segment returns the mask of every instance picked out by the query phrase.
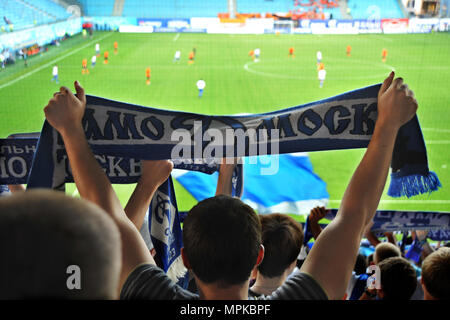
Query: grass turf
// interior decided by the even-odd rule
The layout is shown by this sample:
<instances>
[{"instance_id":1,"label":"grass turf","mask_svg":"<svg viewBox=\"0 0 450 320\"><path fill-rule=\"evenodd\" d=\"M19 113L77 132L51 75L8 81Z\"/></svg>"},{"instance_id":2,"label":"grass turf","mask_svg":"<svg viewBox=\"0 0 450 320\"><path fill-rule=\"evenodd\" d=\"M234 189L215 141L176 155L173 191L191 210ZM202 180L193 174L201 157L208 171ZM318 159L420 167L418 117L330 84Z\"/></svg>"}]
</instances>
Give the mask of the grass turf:
<instances>
[{"instance_id":1,"label":"grass turf","mask_svg":"<svg viewBox=\"0 0 450 320\"><path fill-rule=\"evenodd\" d=\"M79 80L88 94L148 106L210 114L256 113L272 111L324 98L383 81L391 69L395 70L415 92L419 105L418 114L427 146L430 169L436 171L444 187L433 194L406 199L392 199L384 193L379 209L450 211L450 193L446 187L449 177L450 112L450 91L447 86L450 81L450 34L366 35L220 35L194 34L123 34L115 32L97 32L92 39L78 35L40 55L29 59L27 69L21 60L0 72L0 138L12 133L40 131L44 118L42 109L61 84L73 88L73 80ZM309 153L315 172L326 182L330 198L330 207L337 207L353 172L362 157L364 149L318 152ZM181 210L189 210L196 201L183 187L176 183L177 200ZM316 67L316 53L322 51L327 77L323 88L319 88ZM129 185L115 186L120 199L125 204L134 187ZM100 43L102 53L94 69L90 67L90 59L95 52L94 45ZM203 98L198 98L195 83L201 77L207 82ZM60 84L51 83L52 68L55 63L60 67ZM261 48L261 57L258 63L253 62L248 55L249 50ZM90 73L82 76L81 61L88 58ZM197 54L194 64L188 65L188 54L195 46ZM145 67L151 67L151 85L145 85ZM175 50L181 50L182 56L180 63L172 62ZM387 62L381 62L381 51L385 47L388 51ZM103 53L109 51L109 64L103 64ZM295 47L295 58L288 57L289 47ZM345 51L348 44L352 46L351 57L347 57ZM116 40L119 45L119 54L114 54L113 45ZM75 189L72 184L67 191L72 194Z\"/></svg>"}]
</instances>

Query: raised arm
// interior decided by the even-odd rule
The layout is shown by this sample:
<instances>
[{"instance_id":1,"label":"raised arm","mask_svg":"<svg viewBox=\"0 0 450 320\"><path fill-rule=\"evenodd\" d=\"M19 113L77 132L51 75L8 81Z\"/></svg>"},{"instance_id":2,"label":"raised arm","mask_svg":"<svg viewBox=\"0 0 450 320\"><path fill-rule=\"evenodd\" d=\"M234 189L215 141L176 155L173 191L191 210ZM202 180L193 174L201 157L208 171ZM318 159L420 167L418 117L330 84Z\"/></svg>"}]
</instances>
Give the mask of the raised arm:
<instances>
[{"instance_id":1,"label":"raised arm","mask_svg":"<svg viewBox=\"0 0 450 320\"><path fill-rule=\"evenodd\" d=\"M46 120L62 135L76 185L82 198L89 200L104 209L115 221L121 234L122 246L122 267L120 279L120 289L131 271L138 265L142 263L155 263L137 229L127 217L108 178L96 160L87 142L82 125L82 118L85 110L86 102L84 90L79 83L75 81L76 96L66 87L61 87L60 92L56 93L44 109Z\"/></svg>"},{"instance_id":2,"label":"raised arm","mask_svg":"<svg viewBox=\"0 0 450 320\"><path fill-rule=\"evenodd\" d=\"M322 231L322 229L320 225L319 226L319 221L324 218L327 213L327 210L323 207L315 207L310 211L310 215L308 216L309 224L312 233L315 240L317 240L318 237Z\"/></svg>"},{"instance_id":3,"label":"raised arm","mask_svg":"<svg viewBox=\"0 0 450 320\"><path fill-rule=\"evenodd\" d=\"M169 176L173 168L173 163L169 160L149 161L143 160L141 162L141 176L125 208L125 212L129 219L131 220L138 230L140 230L142 226L151 201L155 192L159 186L165 182Z\"/></svg>"},{"instance_id":4,"label":"raised arm","mask_svg":"<svg viewBox=\"0 0 450 320\"><path fill-rule=\"evenodd\" d=\"M417 109L417 103L412 94L401 78L394 79L393 71L381 86L378 96L378 117L372 137L364 156L353 175L345 192L336 218L323 230L302 266L301 271L308 273L322 286L328 295L329 299L341 299L344 295L354 265L365 226L372 220L375 213L386 182L396 137L399 128L413 117Z\"/></svg>"},{"instance_id":5,"label":"raised arm","mask_svg":"<svg viewBox=\"0 0 450 320\"><path fill-rule=\"evenodd\" d=\"M231 196L232 194L232 180L233 174L236 164L237 159L234 159L233 164L231 160L232 159L227 159L223 158L221 166L220 164L219 175L219 176L216 189L216 195L222 195L220 194Z\"/></svg>"},{"instance_id":6,"label":"raised arm","mask_svg":"<svg viewBox=\"0 0 450 320\"><path fill-rule=\"evenodd\" d=\"M17 185L8 185L8 187L11 192L12 193L24 191L26 190L25 186L21 184Z\"/></svg>"}]
</instances>

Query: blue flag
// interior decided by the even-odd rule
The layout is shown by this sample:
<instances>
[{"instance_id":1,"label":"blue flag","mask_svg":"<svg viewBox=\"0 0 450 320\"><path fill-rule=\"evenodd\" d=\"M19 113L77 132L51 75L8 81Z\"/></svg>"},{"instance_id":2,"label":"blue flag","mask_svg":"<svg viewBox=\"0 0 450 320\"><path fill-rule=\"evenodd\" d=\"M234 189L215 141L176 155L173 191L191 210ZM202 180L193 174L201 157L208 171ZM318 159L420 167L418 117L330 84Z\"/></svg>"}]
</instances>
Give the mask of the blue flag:
<instances>
[{"instance_id":1,"label":"blue flag","mask_svg":"<svg viewBox=\"0 0 450 320\"><path fill-rule=\"evenodd\" d=\"M241 199L262 214L277 212L282 213L307 214L316 206L326 206L329 198L325 183L313 172L313 168L308 156L304 154L280 154L282 155L261 156L257 159L245 159L243 167L244 185ZM178 172L173 176L199 201L214 196L218 177L217 173L209 175L191 171L189 172Z\"/></svg>"}]
</instances>

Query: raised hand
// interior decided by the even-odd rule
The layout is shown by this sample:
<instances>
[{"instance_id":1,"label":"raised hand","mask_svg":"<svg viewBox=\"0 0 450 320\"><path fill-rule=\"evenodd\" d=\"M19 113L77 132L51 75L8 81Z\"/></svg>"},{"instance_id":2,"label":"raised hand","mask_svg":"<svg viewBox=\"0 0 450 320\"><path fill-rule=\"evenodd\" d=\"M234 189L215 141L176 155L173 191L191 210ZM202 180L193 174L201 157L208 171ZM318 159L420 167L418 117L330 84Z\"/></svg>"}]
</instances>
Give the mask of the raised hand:
<instances>
[{"instance_id":1,"label":"raised hand","mask_svg":"<svg viewBox=\"0 0 450 320\"><path fill-rule=\"evenodd\" d=\"M315 207L310 211L309 220L312 223L317 223L322 219L324 218L327 213L327 210L324 208L326 207Z\"/></svg>"},{"instance_id":2,"label":"raised hand","mask_svg":"<svg viewBox=\"0 0 450 320\"><path fill-rule=\"evenodd\" d=\"M76 92L76 96L66 87L61 87L59 92L56 92L45 108L44 111L47 121L59 132L63 134L68 131L81 127L81 121L83 117L86 105L86 99L84 90L77 80L74 84Z\"/></svg>"},{"instance_id":3,"label":"raised hand","mask_svg":"<svg viewBox=\"0 0 450 320\"><path fill-rule=\"evenodd\" d=\"M381 121L385 125L390 125L397 129L412 119L416 112L418 107L417 101L414 97L414 93L409 89L408 85L403 82L403 78L397 78L394 80L395 73L392 71L390 75L385 79L378 94L378 121Z\"/></svg>"}]
</instances>

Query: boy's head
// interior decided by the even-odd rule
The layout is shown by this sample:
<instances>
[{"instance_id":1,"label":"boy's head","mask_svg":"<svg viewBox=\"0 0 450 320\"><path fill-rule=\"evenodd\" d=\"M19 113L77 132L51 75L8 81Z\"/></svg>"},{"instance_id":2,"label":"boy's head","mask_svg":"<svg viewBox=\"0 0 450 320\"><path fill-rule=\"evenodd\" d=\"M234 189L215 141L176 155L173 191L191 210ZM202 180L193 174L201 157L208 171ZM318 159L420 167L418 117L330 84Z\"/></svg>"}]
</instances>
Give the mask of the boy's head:
<instances>
[{"instance_id":1,"label":"boy's head","mask_svg":"<svg viewBox=\"0 0 450 320\"><path fill-rule=\"evenodd\" d=\"M262 229L262 242L265 250L264 255L265 257L262 262L258 266L258 270L263 276L271 278L281 276L294 262L294 266L301 249L303 241L303 232L300 224L290 217L286 215L275 213L276 214L261 215L260 218Z\"/></svg>"},{"instance_id":2,"label":"boy's head","mask_svg":"<svg viewBox=\"0 0 450 320\"><path fill-rule=\"evenodd\" d=\"M60 192L48 190L34 190L14 194L0 199L0 299L116 299L121 265L121 242L118 229L110 217L98 207L86 201L69 197Z\"/></svg>"},{"instance_id":3,"label":"boy's head","mask_svg":"<svg viewBox=\"0 0 450 320\"><path fill-rule=\"evenodd\" d=\"M375 248L375 250L373 258L374 263L377 264L386 259L392 257L401 257L401 252L399 248L395 245L389 242L383 242L378 244Z\"/></svg>"},{"instance_id":4,"label":"boy's head","mask_svg":"<svg viewBox=\"0 0 450 320\"><path fill-rule=\"evenodd\" d=\"M199 280L207 284L215 283L224 288L233 285L241 284L248 280L251 272L257 262L261 246L261 226L257 215L252 208L245 204L240 199L223 195L206 199L200 202L190 210L183 224L183 256L186 266L191 269Z\"/></svg>"},{"instance_id":5,"label":"boy's head","mask_svg":"<svg viewBox=\"0 0 450 320\"><path fill-rule=\"evenodd\" d=\"M450 248L446 247L441 247L426 257L422 264L422 283L425 293L425 299L439 299L446 300L450 299Z\"/></svg>"},{"instance_id":6,"label":"boy's head","mask_svg":"<svg viewBox=\"0 0 450 320\"><path fill-rule=\"evenodd\" d=\"M400 257L392 257L383 260L377 264L380 269L380 277L381 289L378 293L383 300L409 300L414 293L417 287L417 278L416 273L410 262L404 258Z\"/></svg>"}]
</instances>

